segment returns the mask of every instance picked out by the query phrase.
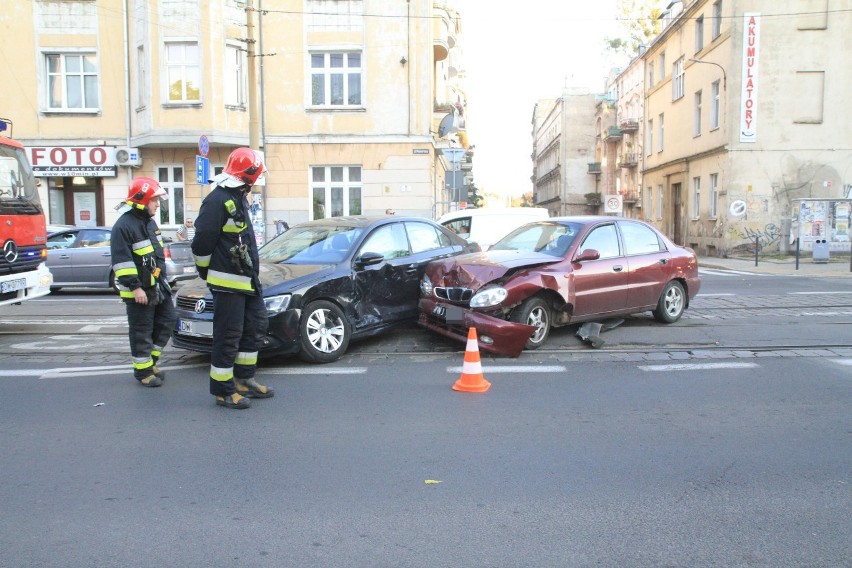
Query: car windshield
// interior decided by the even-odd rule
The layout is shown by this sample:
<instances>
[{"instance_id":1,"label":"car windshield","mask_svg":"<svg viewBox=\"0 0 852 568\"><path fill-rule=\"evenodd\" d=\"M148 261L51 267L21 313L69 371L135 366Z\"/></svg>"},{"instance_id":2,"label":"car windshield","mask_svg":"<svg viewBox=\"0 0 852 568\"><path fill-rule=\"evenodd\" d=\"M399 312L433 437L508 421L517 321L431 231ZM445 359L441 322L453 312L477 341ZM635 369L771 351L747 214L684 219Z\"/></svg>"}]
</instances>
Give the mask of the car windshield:
<instances>
[{"instance_id":1,"label":"car windshield","mask_svg":"<svg viewBox=\"0 0 852 568\"><path fill-rule=\"evenodd\" d=\"M580 229L580 225L568 223L568 224L549 222L537 222L527 224L513 231L492 246L489 250L512 250L524 252L537 252L559 257L564 256Z\"/></svg>"},{"instance_id":2,"label":"car windshield","mask_svg":"<svg viewBox=\"0 0 852 568\"><path fill-rule=\"evenodd\" d=\"M260 260L274 263L315 264L325 264L341 262L348 254L357 239L363 231L363 228L337 225L310 224L294 227L274 239L262 247L259 252Z\"/></svg>"}]
</instances>

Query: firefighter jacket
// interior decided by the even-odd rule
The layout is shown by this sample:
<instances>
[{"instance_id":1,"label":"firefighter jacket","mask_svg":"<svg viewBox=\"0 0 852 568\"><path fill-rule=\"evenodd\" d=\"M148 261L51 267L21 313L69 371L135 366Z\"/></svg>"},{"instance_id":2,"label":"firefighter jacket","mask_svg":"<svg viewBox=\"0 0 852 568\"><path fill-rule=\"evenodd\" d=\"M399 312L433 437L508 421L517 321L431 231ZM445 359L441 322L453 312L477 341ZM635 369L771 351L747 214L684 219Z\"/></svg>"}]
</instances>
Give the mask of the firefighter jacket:
<instances>
[{"instance_id":1,"label":"firefighter jacket","mask_svg":"<svg viewBox=\"0 0 852 568\"><path fill-rule=\"evenodd\" d=\"M111 237L111 251L112 269L116 277L117 285L121 299L133 301L133 290L142 287L150 296L157 285L158 277L164 281L166 266L161 231L147 210L134 207L120 216L113 227Z\"/></svg>"},{"instance_id":2,"label":"firefighter jacket","mask_svg":"<svg viewBox=\"0 0 852 568\"><path fill-rule=\"evenodd\" d=\"M196 232L191 246L199 276L206 281L210 290L256 295L260 292L258 250L245 193L240 188L226 188L217 185L203 201L195 222Z\"/></svg>"}]
</instances>

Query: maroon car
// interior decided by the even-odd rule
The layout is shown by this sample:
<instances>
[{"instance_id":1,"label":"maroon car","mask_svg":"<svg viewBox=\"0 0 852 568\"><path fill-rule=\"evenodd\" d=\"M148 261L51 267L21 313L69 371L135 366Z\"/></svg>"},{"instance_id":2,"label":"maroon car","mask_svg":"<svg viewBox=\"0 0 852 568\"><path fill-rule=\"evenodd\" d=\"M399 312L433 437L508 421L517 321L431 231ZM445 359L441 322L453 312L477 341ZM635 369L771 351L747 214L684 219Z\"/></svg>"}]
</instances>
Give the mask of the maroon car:
<instances>
[{"instance_id":1,"label":"maroon car","mask_svg":"<svg viewBox=\"0 0 852 568\"><path fill-rule=\"evenodd\" d=\"M476 327L480 350L517 357L525 349L535 349L544 344L551 328L650 311L658 322L673 323L679 319L700 288L697 257L692 249L677 245L653 227L641 221L616 217L581 216L548 219L527 224L510 233L486 252L467 254L430 262L421 281L421 298L419 302L419 325L466 343L470 327Z\"/></svg>"}]
</instances>

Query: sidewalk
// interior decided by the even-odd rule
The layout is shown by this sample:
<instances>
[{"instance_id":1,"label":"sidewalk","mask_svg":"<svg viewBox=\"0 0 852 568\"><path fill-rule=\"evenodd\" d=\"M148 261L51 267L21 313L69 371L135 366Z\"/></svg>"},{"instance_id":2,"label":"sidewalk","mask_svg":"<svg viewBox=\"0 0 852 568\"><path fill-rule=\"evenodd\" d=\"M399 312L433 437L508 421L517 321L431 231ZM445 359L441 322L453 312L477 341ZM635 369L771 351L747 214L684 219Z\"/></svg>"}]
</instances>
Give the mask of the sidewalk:
<instances>
[{"instance_id":1,"label":"sidewalk","mask_svg":"<svg viewBox=\"0 0 852 568\"><path fill-rule=\"evenodd\" d=\"M699 268L725 270L762 274L817 276L847 277L852 278L849 255L830 258L828 263L814 263L809 253L808 257L800 256L798 270L796 266L796 256L782 257L758 258L756 267L754 257L719 258L715 257L699 257Z\"/></svg>"}]
</instances>

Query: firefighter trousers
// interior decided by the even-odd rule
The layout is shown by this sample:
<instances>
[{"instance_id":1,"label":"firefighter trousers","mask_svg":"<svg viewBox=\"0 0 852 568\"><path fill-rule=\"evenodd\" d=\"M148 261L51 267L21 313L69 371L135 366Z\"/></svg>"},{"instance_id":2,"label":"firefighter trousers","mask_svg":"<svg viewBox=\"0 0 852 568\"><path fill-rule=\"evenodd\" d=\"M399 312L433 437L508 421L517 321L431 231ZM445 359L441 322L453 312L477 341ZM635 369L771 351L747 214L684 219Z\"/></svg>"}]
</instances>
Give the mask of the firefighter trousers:
<instances>
[{"instance_id":1,"label":"firefighter trousers","mask_svg":"<svg viewBox=\"0 0 852 568\"><path fill-rule=\"evenodd\" d=\"M141 305L131 300L126 302L126 310L128 319L130 347L134 371L134 376L138 381L148 377L153 373L153 367L172 335L176 319L176 313L170 297L156 305Z\"/></svg>"},{"instance_id":2,"label":"firefighter trousers","mask_svg":"<svg viewBox=\"0 0 852 568\"><path fill-rule=\"evenodd\" d=\"M236 392L234 379L252 379L255 375L259 348L267 332L268 324L266 309L263 299L259 294L251 296L238 293L212 291L214 302L213 331L210 377L210 393L216 396L227 396Z\"/></svg>"}]
</instances>

